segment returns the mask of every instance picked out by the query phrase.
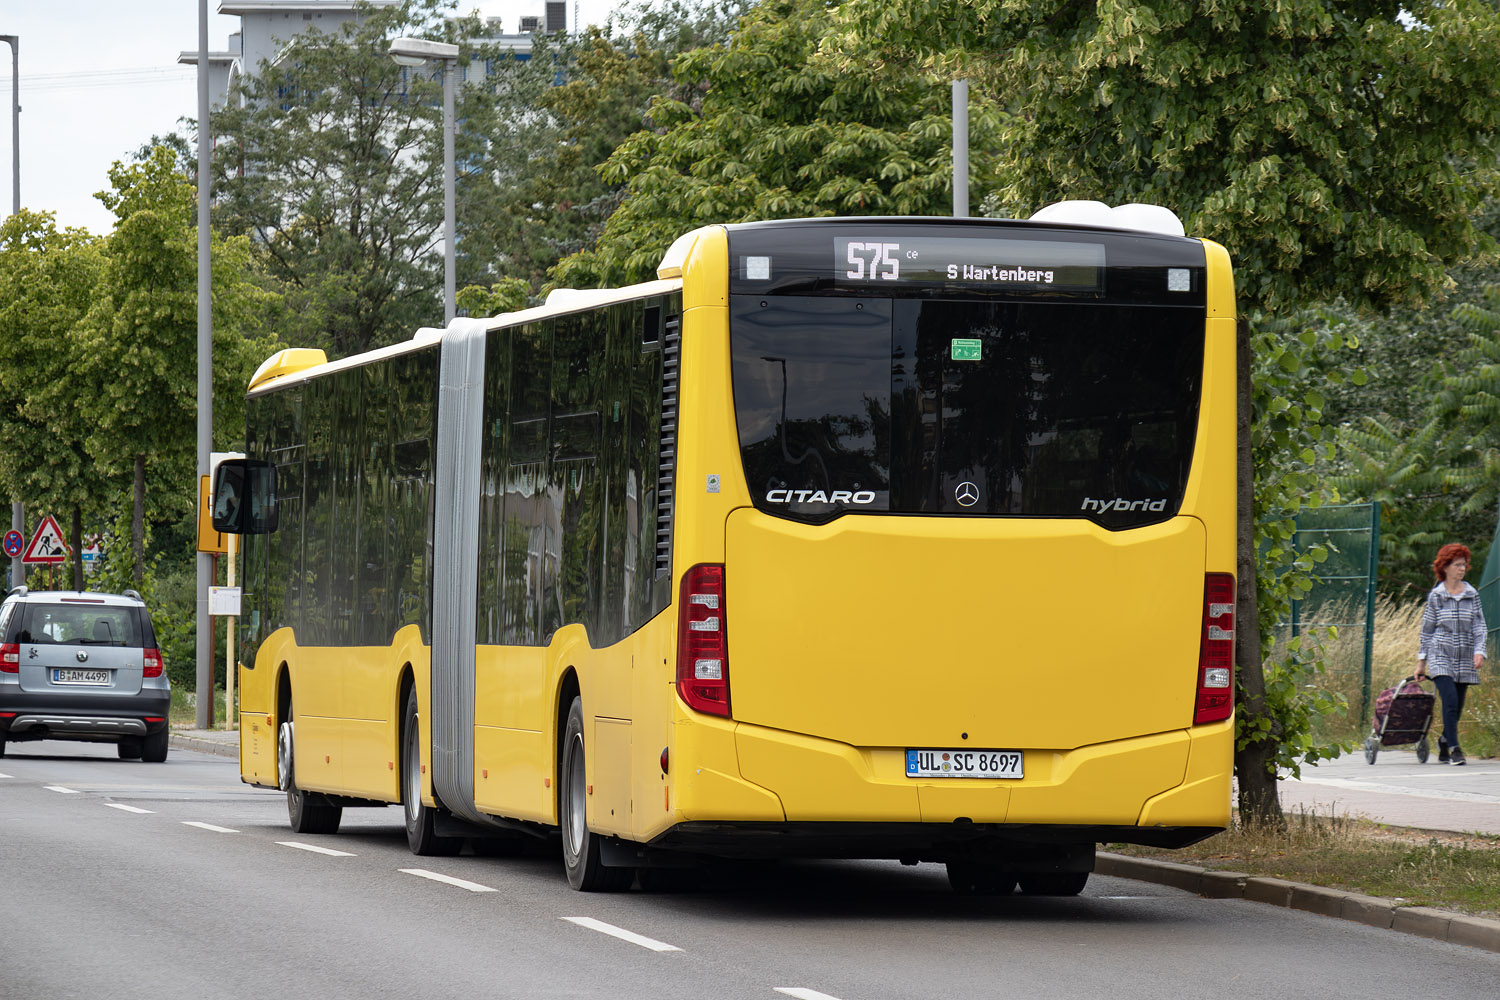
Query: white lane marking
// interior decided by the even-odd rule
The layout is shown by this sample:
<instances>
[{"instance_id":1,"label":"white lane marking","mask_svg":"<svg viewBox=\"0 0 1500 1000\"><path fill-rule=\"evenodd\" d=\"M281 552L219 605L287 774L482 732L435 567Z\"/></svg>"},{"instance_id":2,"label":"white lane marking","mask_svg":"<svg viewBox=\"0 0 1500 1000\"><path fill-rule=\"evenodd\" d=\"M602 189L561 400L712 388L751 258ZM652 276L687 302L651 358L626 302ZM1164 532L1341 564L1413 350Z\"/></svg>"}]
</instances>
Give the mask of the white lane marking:
<instances>
[{"instance_id":1,"label":"white lane marking","mask_svg":"<svg viewBox=\"0 0 1500 1000\"><path fill-rule=\"evenodd\" d=\"M183 821L183 825L194 827L213 832L224 833L238 833L239 831L232 829L201 822L187 821Z\"/></svg>"},{"instance_id":2,"label":"white lane marking","mask_svg":"<svg viewBox=\"0 0 1500 1000\"><path fill-rule=\"evenodd\" d=\"M0 779L6 779L14 777L8 774L0 773Z\"/></svg>"},{"instance_id":3,"label":"white lane marking","mask_svg":"<svg viewBox=\"0 0 1500 1000\"><path fill-rule=\"evenodd\" d=\"M590 917L562 917L561 919L617 938L657 952L681 951L678 947L652 939Z\"/></svg>"},{"instance_id":4,"label":"white lane marking","mask_svg":"<svg viewBox=\"0 0 1500 1000\"><path fill-rule=\"evenodd\" d=\"M105 803L108 807L136 814L152 814L153 811L121 803Z\"/></svg>"},{"instance_id":5,"label":"white lane marking","mask_svg":"<svg viewBox=\"0 0 1500 1000\"><path fill-rule=\"evenodd\" d=\"M496 892L496 889L476 883L423 869L399 869L401 872L466 889L472 892Z\"/></svg>"},{"instance_id":6,"label":"white lane marking","mask_svg":"<svg viewBox=\"0 0 1500 1000\"><path fill-rule=\"evenodd\" d=\"M777 987L775 991L802 1000L838 1000L838 998L807 988L799 988Z\"/></svg>"},{"instance_id":7,"label":"white lane marking","mask_svg":"<svg viewBox=\"0 0 1500 1000\"><path fill-rule=\"evenodd\" d=\"M280 845L328 856L341 857L354 857L354 854L311 844L287 841L288 842L275 842Z\"/></svg>"},{"instance_id":8,"label":"white lane marking","mask_svg":"<svg viewBox=\"0 0 1500 1000\"><path fill-rule=\"evenodd\" d=\"M51 790L55 792L66 794L80 794L79 790L69 788L61 786L51 785L43 786L46 790Z\"/></svg>"}]
</instances>

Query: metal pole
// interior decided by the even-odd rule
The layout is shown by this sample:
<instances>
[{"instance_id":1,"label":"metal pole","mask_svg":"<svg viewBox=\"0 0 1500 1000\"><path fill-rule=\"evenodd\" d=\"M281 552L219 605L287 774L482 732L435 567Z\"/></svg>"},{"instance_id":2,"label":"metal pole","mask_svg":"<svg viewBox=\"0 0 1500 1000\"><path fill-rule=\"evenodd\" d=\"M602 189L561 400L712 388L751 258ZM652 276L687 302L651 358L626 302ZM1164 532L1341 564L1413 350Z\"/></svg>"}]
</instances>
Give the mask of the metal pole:
<instances>
[{"instance_id":1,"label":"metal pole","mask_svg":"<svg viewBox=\"0 0 1500 1000\"><path fill-rule=\"evenodd\" d=\"M210 137L208 29L208 0L198 0L199 22L198 83L198 332L197 367L198 371L197 468L200 477L208 475L211 460L212 428L211 278L209 209L210 201ZM213 581L212 555L200 551L197 556L196 661L196 726L200 729L211 728L213 715L213 694L212 687L213 653L208 589Z\"/></svg>"},{"instance_id":2,"label":"metal pole","mask_svg":"<svg viewBox=\"0 0 1500 1000\"><path fill-rule=\"evenodd\" d=\"M1369 541L1367 564L1365 630L1364 641L1361 703L1361 719L1369 718L1373 649L1374 622L1379 559L1380 520L1382 507L1380 501L1374 501L1371 505Z\"/></svg>"},{"instance_id":3,"label":"metal pole","mask_svg":"<svg viewBox=\"0 0 1500 1000\"><path fill-rule=\"evenodd\" d=\"M230 616L226 618L226 644L225 673L226 695L225 729L230 730L237 728L238 716L235 704L235 687L237 672L237 666L235 658L235 635L237 624L237 617ZM227 586L232 590L237 584L236 568L238 534L229 534L226 539L227 543Z\"/></svg>"},{"instance_id":4,"label":"metal pole","mask_svg":"<svg viewBox=\"0 0 1500 1000\"><path fill-rule=\"evenodd\" d=\"M454 77L457 71L457 60L444 60L443 98L444 102L443 122L444 158L444 190L445 238L444 283L445 325L452 322L456 314L455 239L455 166Z\"/></svg>"},{"instance_id":5,"label":"metal pole","mask_svg":"<svg viewBox=\"0 0 1500 1000\"><path fill-rule=\"evenodd\" d=\"M13 94L13 214L19 214L21 206L20 185L20 144L19 121L20 108L19 97L19 38L15 35L3 35L0 39L6 41L12 47L13 61L12 86ZM11 587L24 585L26 571L22 556L18 555L12 559L10 570ZM15 499L12 504L12 529L25 534L25 512L24 503Z\"/></svg>"},{"instance_id":6,"label":"metal pole","mask_svg":"<svg viewBox=\"0 0 1500 1000\"><path fill-rule=\"evenodd\" d=\"M969 152L968 85L967 80L954 80L952 84L953 116L953 213L955 217L967 217L969 213Z\"/></svg>"}]
</instances>

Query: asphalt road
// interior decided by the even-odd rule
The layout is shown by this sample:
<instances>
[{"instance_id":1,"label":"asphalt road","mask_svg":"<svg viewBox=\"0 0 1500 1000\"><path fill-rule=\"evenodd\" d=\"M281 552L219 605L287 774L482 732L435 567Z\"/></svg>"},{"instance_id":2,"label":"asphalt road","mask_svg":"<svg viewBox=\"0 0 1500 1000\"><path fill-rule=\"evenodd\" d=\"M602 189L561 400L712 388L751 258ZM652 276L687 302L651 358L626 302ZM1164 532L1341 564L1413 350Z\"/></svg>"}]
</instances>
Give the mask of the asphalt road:
<instances>
[{"instance_id":1,"label":"asphalt road","mask_svg":"<svg viewBox=\"0 0 1500 1000\"><path fill-rule=\"evenodd\" d=\"M311 837L290 832L281 795L241 785L233 759L174 749L165 765L119 761L111 747L40 743L8 747L0 776L0 998L372 998L438 996L889 1000L938 997L1113 998L1427 995L1490 1000L1500 979L1500 955L1242 900L1210 900L1170 888L1095 875L1082 898L971 899L950 893L942 867L872 863L799 864L734 872L698 892L579 894L568 888L553 850L515 859L413 857L407 852L397 810L348 810L340 835Z\"/></svg>"}]
</instances>

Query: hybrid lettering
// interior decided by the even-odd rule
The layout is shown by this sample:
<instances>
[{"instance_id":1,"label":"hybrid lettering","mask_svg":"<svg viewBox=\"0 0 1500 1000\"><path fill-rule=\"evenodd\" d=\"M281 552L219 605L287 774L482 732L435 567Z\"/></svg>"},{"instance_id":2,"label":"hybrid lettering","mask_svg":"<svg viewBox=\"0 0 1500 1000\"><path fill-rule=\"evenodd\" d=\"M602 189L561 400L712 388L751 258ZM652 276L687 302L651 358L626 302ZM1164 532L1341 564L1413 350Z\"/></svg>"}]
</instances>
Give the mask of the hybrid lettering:
<instances>
[{"instance_id":1,"label":"hybrid lettering","mask_svg":"<svg viewBox=\"0 0 1500 1000\"><path fill-rule=\"evenodd\" d=\"M1117 498L1108 500L1094 499L1085 497L1082 502L1080 510L1101 513L1112 511L1119 512L1141 511L1154 512L1163 512L1167 503L1166 499L1155 499L1129 500L1122 498Z\"/></svg>"}]
</instances>

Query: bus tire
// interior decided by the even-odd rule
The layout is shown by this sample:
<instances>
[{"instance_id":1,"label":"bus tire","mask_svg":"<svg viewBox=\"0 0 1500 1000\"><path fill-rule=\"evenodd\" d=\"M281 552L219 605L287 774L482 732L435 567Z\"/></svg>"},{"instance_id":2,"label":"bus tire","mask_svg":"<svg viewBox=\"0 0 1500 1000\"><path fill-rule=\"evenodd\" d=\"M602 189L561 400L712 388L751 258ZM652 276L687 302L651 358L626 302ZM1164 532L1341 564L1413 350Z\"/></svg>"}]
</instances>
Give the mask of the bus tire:
<instances>
[{"instance_id":1,"label":"bus tire","mask_svg":"<svg viewBox=\"0 0 1500 1000\"><path fill-rule=\"evenodd\" d=\"M332 834L337 832L341 822L342 808L328 803L321 796L298 789L295 780L295 741L293 719L289 716L282 721L278 734L278 775L282 789L286 792L289 824L294 832L312 834Z\"/></svg>"},{"instance_id":2,"label":"bus tire","mask_svg":"<svg viewBox=\"0 0 1500 1000\"><path fill-rule=\"evenodd\" d=\"M947 872L951 888L960 895L1011 895L1017 886L1017 874L987 863L968 861L948 861Z\"/></svg>"},{"instance_id":3,"label":"bus tire","mask_svg":"<svg viewBox=\"0 0 1500 1000\"><path fill-rule=\"evenodd\" d=\"M563 859L568 881L574 890L612 892L627 889L634 880L634 868L615 868L604 865L600 856L600 839L587 828L587 788L583 706L581 698L575 697L569 709L560 759L559 813Z\"/></svg>"},{"instance_id":4,"label":"bus tire","mask_svg":"<svg viewBox=\"0 0 1500 1000\"><path fill-rule=\"evenodd\" d=\"M1018 876L1021 893L1029 895L1062 896L1075 896L1080 894L1088 881L1090 872L1048 872L1044 873L1023 873Z\"/></svg>"},{"instance_id":5,"label":"bus tire","mask_svg":"<svg viewBox=\"0 0 1500 1000\"><path fill-rule=\"evenodd\" d=\"M464 842L463 838L445 837L435 834L437 810L423 803L421 797L420 732L416 689L409 689L407 695L403 716L401 761L403 814L409 849L414 854L420 856L451 856L460 853Z\"/></svg>"},{"instance_id":6,"label":"bus tire","mask_svg":"<svg viewBox=\"0 0 1500 1000\"><path fill-rule=\"evenodd\" d=\"M160 763L165 761L168 755L169 735L168 729L164 727L161 731L146 735L140 744L140 756L146 762Z\"/></svg>"}]
</instances>

